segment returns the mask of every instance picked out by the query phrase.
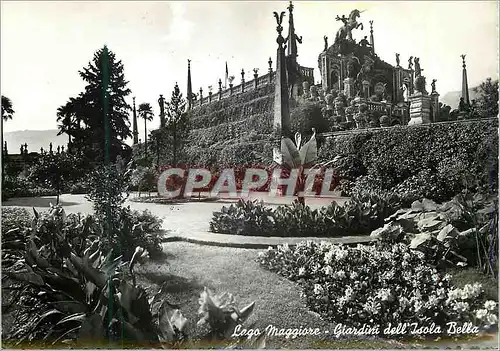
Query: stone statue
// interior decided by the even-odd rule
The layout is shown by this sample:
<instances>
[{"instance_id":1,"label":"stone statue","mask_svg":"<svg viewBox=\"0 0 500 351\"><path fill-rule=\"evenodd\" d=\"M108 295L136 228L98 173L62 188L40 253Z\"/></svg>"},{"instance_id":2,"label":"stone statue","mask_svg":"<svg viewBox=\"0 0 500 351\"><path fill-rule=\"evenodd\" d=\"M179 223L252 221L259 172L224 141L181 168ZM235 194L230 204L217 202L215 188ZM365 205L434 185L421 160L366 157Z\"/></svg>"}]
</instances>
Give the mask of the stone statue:
<instances>
[{"instance_id":1,"label":"stone statue","mask_svg":"<svg viewBox=\"0 0 500 351\"><path fill-rule=\"evenodd\" d=\"M361 27L361 30L363 30L363 24L357 22L357 18L360 17L360 11L356 9L350 12L349 18L346 18L344 15L340 18L337 14L336 21L342 21L343 25L338 31L335 38L335 44L337 44L342 40L346 39L352 42L352 30Z\"/></svg>"},{"instance_id":2,"label":"stone statue","mask_svg":"<svg viewBox=\"0 0 500 351\"><path fill-rule=\"evenodd\" d=\"M436 83L437 79L433 79L431 84L432 92L436 92Z\"/></svg>"},{"instance_id":3,"label":"stone statue","mask_svg":"<svg viewBox=\"0 0 500 351\"><path fill-rule=\"evenodd\" d=\"M403 99L405 102L408 101L409 93L408 87L406 83L404 83L401 87L403 98Z\"/></svg>"},{"instance_id":4,"label":"stone statue","mask_svg":"<svg viewBox=\"0 0 500 351\"><path fill-rule=\"evenodd\" d=\"M325 52L328 48L328 38L325 34L324 39L324 50Z\"/></svg>"},{"instance_id":5,"label":"stone statue","mask_svg":"<svg viewBox=\"0 0 500 351\"><path fill-rule=\"evenodd\" d=\"M333 104L334 98L334 97L331 93L327 93L325 97L325 101L327 110L333 110L334 106Z\"/></svg>"},{"instance_id":6,"label":"stone statue","mask_svg":"<svg viewBox=\"0 0 500 351\"><path fill-rule=\"evenodd\" d=\"M310 87L310 100L313 101L318 101L319 98L318 89L317 87L313 85L313 86Z\"/></svg>"},{"instance_id":7,"label":"stone statue","mask_svg":"<svg viewBox=\"0 0 500 351\"><path fill-rule=\"evenodd\" d=\"M397 67L400 67L400 54L398 53L394 54L396 55L396 63Z\"/></svg>"},{"instance_id":8,"label":"stone statue","mask_svg":"<svg viewBox=\"0 0 500 351\"><path fill-rule=\"evenodd\" d=\"M415 65L415 77L417 77L421 76L421 73L423 70L420 65L419 58L415 57L414 61Z\"/></svg>"},{"instance_id":9,"label":"stone statue","mask_svg":"<svg viewBox=\"0 0 500 351\"><path fill-rule=\"evenodd\" d=\"M370 44L368 40L367 41L367 36L363 36L365 37L359 42L359 45L363 47L367 47L371 45Z\"/></svg>"},{"instance_id":10,"label":"stone statue","mask_svg":"<svg viewBox=\"0 0 500 351\"><path fill-rule=\"evenodd\" d=\"M419 93L423 94L427 94L426 87L425 89L426 84L425 77L421 76L417 76L414 83L415 90Z\"/></svg>"},{"instance_id":11,"label":"stone statue","mask_svg":"<svg viewBox=\"0 0 500 351\"><path fill-rule=\"evenodd\" d=\"M413 66L413 61L412 63L413 57L414 56L410 56L409 60L408 61L408 69L411 70L412 70Z\"/></svg>"},{"instance_id":12,"label":"stone statue","mask_svg":"<svg viewBox=\"0 0 500 351\"><path fill-rule=\"evenodd\" d=\"M309 82L308 81L304 81L302 84L303 90L303 94L305 99L309 98L310 86Z\"/></svg>"},{"instance_id":13,"label":"stone statue","mask_svg":"<svg viewBox=\"0 0 500 351\"><path fill-rule=\"evenodd\" d=\"M164 116L165 99L164 98L162 94L160 94L160 96L158 100L158 101L160 108L160 116Z\"/></svg>"},{"instance_id":14,"label":"stone statue","mask_svg":"<svg viewBox=\"0 0 500 351\"><path fill-rule=\"evenodd\" d=\"M53 151L53 146L51 141L49 144L49 152L52 153Z\"/></svg>"},{"instance_id":15,"label":"stone statue","mask_svg":"<svg viewBox=\"0 0 500 351\"><path fill-rule=\"evenodd\" d=\"M20 154L23 155L24 153L24 146L25 145L21 144L20 149ZM462 99L463 101L463 98Z\"/></svg>"}]
</instances>

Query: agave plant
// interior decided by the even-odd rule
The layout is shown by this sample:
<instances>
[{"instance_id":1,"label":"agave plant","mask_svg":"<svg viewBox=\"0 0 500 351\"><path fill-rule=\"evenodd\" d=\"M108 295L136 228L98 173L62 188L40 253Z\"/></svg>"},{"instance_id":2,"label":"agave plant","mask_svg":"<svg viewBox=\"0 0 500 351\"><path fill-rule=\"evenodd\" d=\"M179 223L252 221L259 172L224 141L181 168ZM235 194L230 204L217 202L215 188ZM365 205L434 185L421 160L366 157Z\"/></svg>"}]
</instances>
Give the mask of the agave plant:
<instances>
[{"instance_id":1,"label":"agave plant","mask_svg":"<svg viewBox=\"0 0 500 351\"><path fill-rule=\"evenodd\" d=\"M306 175L304 175L304 171L305 167L310 166L317 160L317 149L316 132L315 128L312 128L313 134L309 141L302 145L302 138L301 134L297 132L295 135L295 143L290 139L286 137L282 137L281 142L281 151L277 148L273 148L273 159L278 165L286 167L289 170L297 169L298 171L297 187L298 191L297 195L299 204L305 205L305 199L301 193L304 189L306 179Z\"/></svg>"}]
</instances>

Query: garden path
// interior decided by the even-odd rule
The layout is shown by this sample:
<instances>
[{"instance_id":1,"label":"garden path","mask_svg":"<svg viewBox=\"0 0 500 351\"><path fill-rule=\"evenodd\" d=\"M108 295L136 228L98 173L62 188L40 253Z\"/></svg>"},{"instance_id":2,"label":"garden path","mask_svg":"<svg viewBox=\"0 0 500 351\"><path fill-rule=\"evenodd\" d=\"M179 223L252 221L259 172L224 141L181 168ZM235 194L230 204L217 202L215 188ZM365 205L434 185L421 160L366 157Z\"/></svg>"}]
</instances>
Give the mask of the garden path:
<instances>
[{"instance_id":1,"label":"garden path","mask_svg":"<svg viewBox=\"0 0 500 351\"><path fill-rule=\"evenodd\" d=\"M127 200L125 204L136 210L148 210L163 219L162 229L166 231L165 241L181 241L219 246L226 246L250 248L263 248L273 245L287 243L292 245L306 239L318 241L326 239L316 238L289 238L267 237L255 237L209 233L209 225L213 211L220 211L223 206L228 206L237 199L222 196L220 200L207 202L190 202L171 204L144 203ZM92 204L85 199L85 195L78 195L62 194L60 198L60 202L67 213L93 213ZM18 206L30 209L34 207L37 211L45 211L50 207L50 203L56 203L56 197L40 197L38 198L16 198L3 202L2 206ZM293 201L294 197L271 197L266 194L252 192L248 198L262 200L268 205L272 207L284 204L289 204ZM333 199L341 204L345 202L347 198L310 198L305 201L312 208L318 208L329 204ZM338 243L361 243L369 241L369 237L356 236L352 237L332 238L326 240ZM132 199L138 194L131 194Z\"/></svg>"}]
</instances>

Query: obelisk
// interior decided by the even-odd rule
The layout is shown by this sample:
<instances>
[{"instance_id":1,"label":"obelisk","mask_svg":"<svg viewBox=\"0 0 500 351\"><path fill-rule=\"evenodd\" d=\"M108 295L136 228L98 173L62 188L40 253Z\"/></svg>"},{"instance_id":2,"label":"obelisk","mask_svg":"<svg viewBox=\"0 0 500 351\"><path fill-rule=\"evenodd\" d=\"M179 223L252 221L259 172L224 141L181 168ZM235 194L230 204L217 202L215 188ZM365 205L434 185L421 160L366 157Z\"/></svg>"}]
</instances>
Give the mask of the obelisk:
<instances>
[{"instance_id":1,"label":"obelisk","mask_svg":"<svg viewBox=\"0 0 500 351\"><path fill-rule=\"evenodd\" d=\"M273 12L277 22L277 28L278 36L276 40L278 44L276 64L275 81L274 117L273 125L277 138L286 137L292 138L290 128L290 118L289 103L288 88L284 45L285 40L281 33L283 32L282 22L286 12L282 11L279 17L277 12Z\"/></svg>"}]
</instances>

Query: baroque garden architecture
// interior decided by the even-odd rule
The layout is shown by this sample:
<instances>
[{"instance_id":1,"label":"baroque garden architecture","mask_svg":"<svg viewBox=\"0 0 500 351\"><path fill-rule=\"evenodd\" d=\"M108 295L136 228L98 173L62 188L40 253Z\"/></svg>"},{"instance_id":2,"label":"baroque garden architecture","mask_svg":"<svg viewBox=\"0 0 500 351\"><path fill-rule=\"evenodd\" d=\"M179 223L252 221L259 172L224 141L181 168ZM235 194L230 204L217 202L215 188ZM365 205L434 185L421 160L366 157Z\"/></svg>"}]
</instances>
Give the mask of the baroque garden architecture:
<instances>
[{"instance_id":1,"label":"baroque garden architecture","mask_svg":"<svg viewBox=\"0 0 500 351\"><path fill-rule=\"evenodd\" d=\"M330 44L325 34L323 50L319 53L317 62L321 77L318 84L314 76L314 68L305 66L298 59L302 37L297 34L294 18L294 7L291 1L286 11L274 14L278 26L277 55L268 59L268 70L264 75L255 68L252 77L245 76L245 69L241 70L240 82L235 82L236 77L226 75L227 85L219 78L217 87L193 89L190 59L187 63L187 112L191 127L187 142L187 156L183 161L190 164L258 163L254 154L271 155L270 141L275 140L277 126L280 134L292 136L293 132L310 133L311 127L315 127L318 133L346 131L356 129L388 127L399 125L427 124L439 121L439 95L436 90L436 79L432 80L428 89L419 57L400 58L400 54L395 52L395 64L390 64L377 55L373 21L369 21L369 28L361 19L362 12L354 8L349 15L335 18L341 25ZM463 78L462 95L465 99L458 110L453 111L459 120L464 117L469 105L465 55L463 55ZM160 95L160 132L165 124L165 99ZM369 30L369 34L357 43L353 36L353 31ZM158 164L171 162L167 156L158 155ZM137 135L137 118L134 112L133 123L133 135ZM287 31L281 25L288 21ZM305 114L300 110L309 109Z\"/></svg>"},{"instance_id":2,"label":"baroque garden architecture","mask_svg":"<svg viewBox=\"0 0 500 351\"><path fill-rule=\"evenodd\" d=\"M321 84L315 84L314 69L300 64L297 59L302 38L296 34L293 12L294 7L291 1L288 10L288 34L284 41L285 57L285 78L292 108L304 101L316 102L322 106L323 116L331 122L331 130L341 130L437 122L439 112L439 95L436 90L436 80L432 80L430 93L426 87L426 79L422 74L420 58L411 56L401 63L400 53L395 53L395 65L390 64L377 55L375 48L373 21L369 21L369 35L358 42L352 36L353 31L368 29L365 23L361 23L361 12L355 8L348 16L336 17L336 21L342 22L330 46L326 35L324 39L324 49L318 56L318 66L321 77ZM188 60L188 86L187 91L188 109L194 111L205 105L224 99L233 99L240 94L270 86L266 93L272 96L277 72L273 70L273 61L270 57L268 73L259 75L258 69L254 69L253 79L246 79L244 70L241 71L241 83L237 85L233 84L234 76L229 77L229 86L224 89L221 78L218 83L218 89L214 92L210 85L208 93L201 88L196 93L192 88L190 61ZM465 66L464 61L464 89L467 93ZM284 19L276 17L279 21ZM159 102L163 106L161 98Z\"/></svg>"}]
</instances>

